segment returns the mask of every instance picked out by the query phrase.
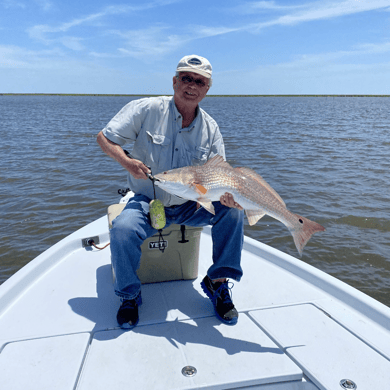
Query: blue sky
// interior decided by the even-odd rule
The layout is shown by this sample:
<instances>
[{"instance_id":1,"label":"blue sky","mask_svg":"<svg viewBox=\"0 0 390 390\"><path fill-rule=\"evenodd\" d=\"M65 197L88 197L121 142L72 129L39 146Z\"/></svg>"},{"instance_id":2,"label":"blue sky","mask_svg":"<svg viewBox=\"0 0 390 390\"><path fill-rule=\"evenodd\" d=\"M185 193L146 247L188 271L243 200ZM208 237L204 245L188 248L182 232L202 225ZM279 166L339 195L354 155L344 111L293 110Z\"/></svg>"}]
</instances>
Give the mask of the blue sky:
<instances>
[{"instance_id":1,"label":"blue sky","mask_svg":"<svg viewBox=\"0 0 390 390\"><path fill-rule=\"evenodd\" d=\"M0 0L0 93L87 93L172 94L172 77L179 59L188 54L199 54L209 59L213 66L213 86L208 94L390 94L390 0L325 0L225 1L149 0L138 1L102 0Z\"/></svg>"}]
</instances>

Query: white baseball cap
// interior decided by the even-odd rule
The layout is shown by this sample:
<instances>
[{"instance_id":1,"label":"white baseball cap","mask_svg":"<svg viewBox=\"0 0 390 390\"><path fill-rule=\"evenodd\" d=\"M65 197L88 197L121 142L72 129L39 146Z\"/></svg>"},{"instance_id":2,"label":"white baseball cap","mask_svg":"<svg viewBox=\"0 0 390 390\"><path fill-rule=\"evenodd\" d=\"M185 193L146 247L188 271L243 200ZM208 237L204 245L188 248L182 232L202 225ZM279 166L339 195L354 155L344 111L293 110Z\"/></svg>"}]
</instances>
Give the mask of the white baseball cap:
<instances>
[{"instance_id":1,"label":"white baseball cap","mask_svg":"<svg viewBox=\"0 0 390 390\"><path fill-rule=\"evenodd\" d=\"M199 74L207 78L211 78L212 74L212 67L210 63L206 58L196 55L189 55L184 57L180 60L176 70L178 72L191 72Z\"/></svg>"}]
</instances>

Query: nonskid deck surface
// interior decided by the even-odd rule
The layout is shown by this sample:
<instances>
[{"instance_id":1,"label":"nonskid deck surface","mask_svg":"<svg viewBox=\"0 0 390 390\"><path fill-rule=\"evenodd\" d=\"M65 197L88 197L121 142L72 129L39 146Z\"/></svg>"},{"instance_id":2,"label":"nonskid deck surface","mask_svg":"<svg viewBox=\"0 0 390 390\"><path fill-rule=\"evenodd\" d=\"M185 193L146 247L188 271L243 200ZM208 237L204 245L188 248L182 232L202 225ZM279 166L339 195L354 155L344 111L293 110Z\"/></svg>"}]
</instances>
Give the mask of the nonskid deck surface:
<instances>
[{"instance_id":1,"label":"nonskid deck surface","mask_svg":"<svg viewBox=\"0 0 390 390\"><path fill-rule=\"evenodd\" d=\"M211 262L211 241L209 228L202 232L199 277L195 280L142 285L143 304L140 308L140 323L134 330L125 332L118 328L115 317L120 302L113 292L109 248L102 251L81 248L79 241L87 236L97 235L108 241L106 219L101 219L69 237L27 269L30 278L20 273L6 282L0 290L0 375L4 389L108 389L127 388L128 384L141 389L222 389L247 387L262 389L338 389L342 379L350 379L358 385L358 389L371 389L390 382L390 338L388 329L381 326L388 312L381 307L382 312L375 314L376 323L322 289L329 281L309 281L301 276L307 274L306 266L294 272L296 258L287 259L286 267L282 269L273 250L265 251L252 240L247 240L243 256L244 278L233 287L233 300L240 314L237 326L222 325L215 317L212 305L201 289L200 283ZM188 366L195 367L196 375L184 376L181 370ZM7 289L18 293L15 299L6 294Z\"/></svg>"}]
</instances>

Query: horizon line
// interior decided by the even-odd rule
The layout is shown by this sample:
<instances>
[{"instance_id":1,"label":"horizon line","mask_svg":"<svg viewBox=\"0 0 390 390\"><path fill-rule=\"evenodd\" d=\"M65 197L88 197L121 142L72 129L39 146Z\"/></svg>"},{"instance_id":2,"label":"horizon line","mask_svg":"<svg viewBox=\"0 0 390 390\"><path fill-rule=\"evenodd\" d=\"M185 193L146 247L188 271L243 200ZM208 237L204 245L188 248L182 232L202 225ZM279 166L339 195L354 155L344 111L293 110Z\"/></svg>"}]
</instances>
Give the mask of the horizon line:
<instances>
[{"instance_id":1,"label":"horizon line","mask_svg":"<svg viewBox=\"0 0 390 390\"><path fill-rule=\"evenodd\" d=\"M206 95L206 97L390 97L390 95L380 94L218 94L214 95ZM0 96L100 96L105 97L114 96L138 96L147 97L170 96L174 96L171 94L125 94L117 93L119 94L89 93L1 93L0 91Z\"/></svg>"}]
</instances>

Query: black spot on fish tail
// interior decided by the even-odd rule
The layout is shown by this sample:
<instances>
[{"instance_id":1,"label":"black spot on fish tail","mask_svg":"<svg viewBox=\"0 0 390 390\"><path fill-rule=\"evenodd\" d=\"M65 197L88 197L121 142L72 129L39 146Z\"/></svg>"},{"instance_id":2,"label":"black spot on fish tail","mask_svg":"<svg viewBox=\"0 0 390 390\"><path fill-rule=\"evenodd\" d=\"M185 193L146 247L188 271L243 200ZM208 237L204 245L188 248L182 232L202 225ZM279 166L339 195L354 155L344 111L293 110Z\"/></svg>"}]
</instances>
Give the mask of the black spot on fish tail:
<instances>
[{"instance_id":1,"label":"black spot on fish tail","mask_svg":"<svg viewBox=\"0 0 390 390\"><path fill-rule=\"evenodd\" d=\"M300 216L296 214L297 220L298 218L299 223L294 229L290 230L293 236L295 244L297 248L300 255L302 255L303 249L313 234L318 232L325 231L325 228L319 224L304 217Z\"/></svg>"}]
</instances>

